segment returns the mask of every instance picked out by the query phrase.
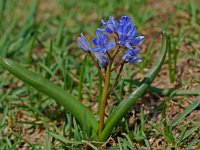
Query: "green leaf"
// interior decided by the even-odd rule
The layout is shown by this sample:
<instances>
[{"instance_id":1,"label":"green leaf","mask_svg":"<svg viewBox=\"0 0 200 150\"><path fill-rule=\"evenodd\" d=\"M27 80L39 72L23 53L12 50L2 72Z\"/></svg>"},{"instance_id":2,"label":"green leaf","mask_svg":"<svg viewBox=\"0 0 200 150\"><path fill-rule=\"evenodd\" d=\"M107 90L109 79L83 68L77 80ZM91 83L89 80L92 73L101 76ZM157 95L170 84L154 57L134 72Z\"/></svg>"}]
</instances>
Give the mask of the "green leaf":
<instances>
[{"instance_id":1,"label":"green leaf","mask_svg":"<svg viewBox=\"0 0 200 150\"><path fill-rule=\"evenodd\" d=\"M102 141L105 141L108 137L112 131L115 126L119 123L124 116L132 107L137 100L143 95L157 75L160 70L165 58L167 51L167 40L165 32L164 34L163 32L162 48L161 52L156 61L154 65L146 75L142 82L141 86L138 87L135 91L131 93L129 97L123 100L111 113L105 123L105 126L99 138L101 142Z\"/></svg>"},{"instance_id":2,"label":"green leaf","mask_svg":"<svg viewBox=\"0 0 200 150\"><path fill-rule=\"evenodd\" d=\"M172 121L171 121L170 125L171 123L171 126L175 126L185 117L196 108L200 105L200 97L198 97L197 100L188 106L176 119Z\"/></svg>"},{"instance_id":3,"label":"green leaf","mask_svg":"<svg viewBox=\"0 0 200 150\"><path fill-rule=\"evenodd\" d=\"M33 87L37 90L45 94L54 99L68 111L72 113L82 126L86 126L86 130L89 136L90 136L92 131L93 138L96 138L96 134L98 129L98 124L92 113L79 101L65 91L61 88L60 87L53 84L44 78L29 70L25 68L13 61L0 57L0 65L1 65L7 70L21 80L29 85Z\"/></svg>"}]
</instances>

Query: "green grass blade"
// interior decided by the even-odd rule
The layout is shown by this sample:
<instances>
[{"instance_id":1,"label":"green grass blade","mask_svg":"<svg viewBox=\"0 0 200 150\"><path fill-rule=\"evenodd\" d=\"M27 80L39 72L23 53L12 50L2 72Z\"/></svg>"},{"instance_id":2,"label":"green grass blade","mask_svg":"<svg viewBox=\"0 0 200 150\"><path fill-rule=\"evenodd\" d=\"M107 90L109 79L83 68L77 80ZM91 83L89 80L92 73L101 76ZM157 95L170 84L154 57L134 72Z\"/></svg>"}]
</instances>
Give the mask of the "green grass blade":
<instances>
[{"instance_id":1,"label":"green grass blade","mask_svg":"<svg viewBox=\"0 0 200 150\"><path fill-rule=\"evenodd\" d=\"M44 145L45 150L51 150L51 144L49 138L49 134L48 132L45 136L45 147Z\"/></svg>"},{"instance_id":2,"label":"green grass blade","mask_svg":"<svg viewBox=\"0 0 200 150\"><path fill-rule=\"evenodd\" d=\"M182 139L182 141L186 140L188 137L198 129L199 129L200 125L200 123L198 124L189 130L186 131Z\"/></svg>"},{"instance_id":3,"label":"green grass blade","mask_svg":"<svg viewBox=\"0 0 200 150\"><path fill-rule=\"evenodd\" d=\"M174 76L173 67L172 69L173 62L172 58L173 60L173 55L172 57L174 49L172 47L172 40L168 35L169 40L168 38L169 42L168 57L168 69L169 75L170 83L173 83L175 79L173 78L175 78Z\"/></svg>"},{"instance_id":4,"label":"green grass blade","mask_svg":"<svg viewBox=\"0 0 200 150\"><path fill-rule=\"evenodd\" d=\"M193 0L190 1L191 13L192 17L191 18L191 24L194 25L196 24L196 17L197 19L196 14L196 8L195 4Z\"/></svg>"},{"instance_id":5,"label":"green grass blade","mask_svg":"<svg viewBox=\"0 0 200 150\"><path fill-rule=\"evenodd\" d=\"M51 64L52 57L53 47L53 43L51 39L49 49L47 53L47 56L45 60L45 63L48 68L50 68ZM50 74L48 73L46 73L45 77L48 78L50 77Z\"/></svg>"},{"instance_id":6,"label":"green grass blade","mask_svg":"<svg viewBox=\"0 0 200 150\"><path fill-rule=\"evenodd\" d=\"M79 141L70 141L68 140L64 137L58 134L56 134L52 132L48 132L49 134L58 140L67 145L67 144L71 144L78 145L83 143Z\"/></svg>"},{"instance_id":7,"label":"green grass blade","mask_svg":"<svg viewBox=\"0 0 200 150\"><path fill-rule=\"evenodd\" d=\"M158 127L160 126L156 124L151 124L152 127L161 135L170 143L174 145L175 143L173 138L167 133L164 133L166 132L162 130Z\"/></svg>"},{"instance_id":8,"label":"green grass blade","mask_svg":"<svg viewBox=\"0 0 200 150\"><path fill-rule=\"evenodd\" d=\"M4 56L6 56L8 51L7 47L11 46L9 45L11 44L9 38L11 37L9 36L13 31L14 33L14 30L17 24L17 22L19 18L16 17L16 18L12 20L12 21L5 31L3 35L1 36L0 43L0 47L1 51L0 52L0 56L6 57Z\"/></svg>"},{"instance_id":9,"label":"green grass blade","mask_svg":"<svg viewBox=\"0 0 200 150\"><path fill-rule=\"evenodd\" d=\"M1 20L3 20L4 12L6 4L6 1L0 1L0 16Z\"/></svg>"},{"instance_id":10,"label":"green grass blade","mask_svg":"<svg viewBox=\"0 0 200 150\"><path fill-rule=\"evenodd\" d=\"M186 126L180 129L181 131L181 132L179 139L175 142L179 145L181 145L183 138L184 137L186 132L188 129L188 124L183 125Z\"/></svg>"},{"instance_id":11,"label":"green grass blade","mask_svg":"<svg viewBox=\"0 0 200 150\"><path fill-rule=\"evenodd\" d=\"M8 112L8 109L9 105L7 104L4 109L3 112L2 117L0 119L0 135L2 131L2 127L3 128L5 124L5 120Z\"/></svg>"},{"instance_id":12,"label":"green grass blade","mask_svg":"<svg viewBox=\"0 0 200 150\"><path fill-rule=\"evenodd\" d=\"M54 99L67 110L71 112L83 127L85 122L88 135L90 135L92 130L93 136L96 136L96 133L98 129L98 124L92 113L79 101L76 99L71 95L67 93L61 88L49 82L49 81L33 72L8 59L2 58L0 56L0 65L1 65L7 70L24 82L33 87L39 91L45 94ZM86 114L86 117L83 115Z\"/></svg>"},{"instance_id":13,"label":"green grass blade","mask_svg":"<svg viewBox=\"0 0 200 150\"><path fill-rule=\"evenodd\" d=\"M121 142L119 137L117 137L118 142L120 150L123 150Z\"/></svg>"},{"instance_id":14,"label":"green grass blade","mask_svg":"<svg viewBox=\"0 0 200 150\"><path fill-rule=\"evenodd\" d=\"M16 137L20 138L22 140L26 143L33 149L37 149L37 147L35 146L36 145L30 142L19 134L18 133L14 133Z\"/></svg>"},{"instance_id":15,"label":"green grass blade","mask_svg":"<svg viewBox=\"0 0 200 150\"><path fill-rule=\"evenodd\" d=\"M127 140L129 148L132 150L134 150L133 146L132 148L133 143L131 139L128 135L124 133L123 135L124 135L126 139L124 140Z\"/></svg>"},{"instance_id":16,"label":"green grass blade","mask_svg":"<svg viewBox=\"0 0 200 150\"><path fill-rule=\"evenodd\" d=\"M200 136L198 134L187 146L186 148L185 146L185 150L191 150L192 145L198 142L198 140Z\"/></svg>"},{"instance_id":17,"label":"green grass blade","mask_svg":"<svg viewBox=\"0 0 200 150\"><path fill-rule=\"evenodd\" d=\"M196 101L189 105L177 118L170 123L172 127L177 125L180 121L190 113L196 108L200 105L200 97L198 97Z\"/></svg>"},{"instance_id":18,"label":"green grass blade","mask_svg":"<svg viewBox=\"0 0 200 150\"><path fill-rule=\"evenodd\" d=\"M34 34L31 38L31 41L29 45L29 50L27 59L27 63L30 64L31 64L33 57L32 59L33 51L36 39Z\"/></svg>"},{"instance_id":19,"label":"green grass blade","mask_svg":"<svg viewBox=\"0 0 200 150\"><path fill-rule=\"evenodd\" d=\"M101 142L102 141L105 141L108 137L112 131L115 126L119 123L124 116L130 109L134 104L145 92L148 88L152 81L154 80L158 73L161 68L161 67L164 62L167 51L167 39L165 34L163 34L162 48L161 52L156 61L154 65L150 70L145 77L142 82L142 85L139 87L132 93L130 95L127 99L124 100L115 108L106 121L105 126L99 138Z\"/></svg>"}]
</instances>

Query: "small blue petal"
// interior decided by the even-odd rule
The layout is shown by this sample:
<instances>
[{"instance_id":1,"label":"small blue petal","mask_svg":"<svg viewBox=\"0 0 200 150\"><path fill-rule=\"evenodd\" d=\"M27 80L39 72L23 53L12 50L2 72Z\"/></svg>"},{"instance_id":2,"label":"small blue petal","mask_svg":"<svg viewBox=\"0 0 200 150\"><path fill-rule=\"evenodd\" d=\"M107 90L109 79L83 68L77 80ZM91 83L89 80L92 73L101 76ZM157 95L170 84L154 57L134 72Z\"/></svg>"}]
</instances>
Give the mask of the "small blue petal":
<instances>
[{"instance_id":1,"label":"small blue petal","mask_svg":"<svg viewBox=\"0 0 200 150\"><path fill-rule=\"evenodd\" d=\"M117 31L118 35L122 34L123 32L124 27L123 24L119 24L118 27Z\"/></svg>"},{"instance_id":2,"label":"small blue petal","mask_svg":"<svg viewBox=\"0 0 200 150\"><path fill-rule=\"evenodd\" d=\"M94 52L99 52L103 49L100 47L96 47L89 49Z\"/></svg>"},{"instance_id":3,"label":"small blue petal","mask_svg":"<svg viewBox=\"0 0 200 150\"><path fill-rule=\"evenodd\" d=\"M102 40L103 44L107 44L109 42L108 37L108 35L107 34L103 34L103 39L102 37L103 42Z\"/></svg>"},{"instance_id":4,"label":"small blue petal","mask_svg":"<svg viewBox=\"0 0 200 150\"><path fill-rule=\"evenodd\" d=\"M130 30L128 31L127 36L134 36L135 34L136 26L134 25L132 25Z\"/></svg>"},{"instance_id":5,"label":"small blue petal","mask_svg":"<svg viewBox=\"0 0 200 150\"><path fill-rule=\"evenodd\" d=\"M102 29L98 28L96 30L96 34L97 38L101 38L103 31Z\"/></svg>"},{"instance_id":6,"label":"small blue petal","mask_svg":"<svg viewBox=\"0 0 200 150\"><path fill-rule=\"evenodd\" d=\"M108 64L109 60L106 54L99 52L94 52L94 54L98 61L99 66L103 68L105 68Z\"/></svg>"},{"instance_id":7,"label":"small blue petal","mask_svg":"<svg viewBox=\"0 0 200 150\"><path fill-rule=\"evenodd\" d=\"M130 60L129 62L133 64L136 63L142 62L142 61L138 56L136 57L135 58Z\"/></svg>"},{"instance_id":8,"label":"small blue petal","mask_svg":"<svg viewBox=\"0 0 200 150\"><path fill-rule=\"evenodd\" d=\"M110 16L109 19L111 23L115 26L118 24L117 20L114 20L116 19L112 16Z\"/></svg>"},{"instance_id":9,"label":"small blue petal","mask_svg":"<svg viewBox=\"0 0 200 150\"><path fill-rule=\"evenodd\" d=\"M101 20L101 22L104 27L107 33L108 32L110 34L112 34L114 31L115 33L118 25L118 23L113 16L110 16L108 22L107 20L107 24L104 20Z\"/></svg>"},{"instance_id":10,"label":"small blue petal","mask_svg":"<svg viewBox=\"0 0 200 150\"><path fill-rule=\"evenodd\" d=\"M105 28L106 31L110 34L112 34L114 30L112 27L112 25L108 24Z\"/></svg>"},{"instance_id":11,"label":"small blue petal","mask_svg":"<svg viewBox=\"0 0 200 150\"><path fill-rule=\"evenodd\" d=\"M107 49L108 50L112 49L115 45L115 42L111 42L109 43L104 47Z\"/></svg>"},{"instance_id":12,"label":"small blue petal","mask_svg":"<svg viewBox=\"0 0 200 150\"><path fill-rule=\"evenodd\" d=\"M102 19L101 20L101 24L104 26L106 26L106 22Z\"/></svg>"},{"instance_id":13,"label":"small blue petal","mask_svg":"<svg viewBox=\"0 0 200 150\"><path fill-rule=\"evenodd\" d=\"M87 52L90 51L91 48L89 43L87 39L86 39L82 33L81 32L81 36L77 38L77 45L83 50Z\"/></svg>"},{"instance_id":14,"label":"small blue petal","mask_svg":"<svg viewBox=\"0 0 200 150\"><path fill-rule=\"evenodd\" d=\"M131 24L132 23L132 19L130 17L126 16L122 16L119 20L120 23L127 24Z\"/></svg>"},{"instance_id":15,"label":"small blue petal","mask_svg":"<svg viewBox=\"0 0 200 150\"><path fill-rule=\"evenodd\" d=\"M129 42L126 42L125 45L127 48L132 49L132 47Z\"/></svg>"},{"instance_id":16,"label":"small blue petal","mask_svg":"<svg viewBox=\"0 0 200 150\"><path fill-rule=\"evenodd\" d=\"M107 33L106 35L104 31L103 33L103 30L99 28L97 28L96 32L97 38L93 38L93 44L96 46L93 48L91 48L91 51L96 52L98 52L107 53L105 52L113 48L115 44L114 42L110 42L109 44L109 39Z\"/></svg>"},{"instance_id":17,"label":"small blue petal","mask_svg":"<svg viewBox=\"0 0 200 150\"><path fill-rule=\"evenodd\" d=\"M99 40L97 38L93 38L92 42L96 47L99 43Z\"/></svg>"},{"instance_id":18,"label":"small blue petal","mask_svg":"<svg viewBox=\"0 0 200 150\"><path fill-rule=\"evenodd\" d=\"M132 25L130 24L126 25L124 27L124 33L126 36L128 32L132 29Z\"/></svg>"},{"instance_id":19,"label":"small blue petal","mask_svg":"<svg viewBox=\"0 0 200 150\"><path fill-rule=\"evenodd\" d=\"M128 49L122 57L122 59L126 61L127 62L134 63L141 62L141 60L138 55L138 52L141 50L139 49L129 49L129 51Z\"/></svg>"},{"instance_id":20,"label":"small blue petal","mask_svg":"<svg viewBox=\"0 0 200 150\"><path fill-rule=\"evenodd\" d=\"M144 40L144 36L140 36L136 37L132 42L131 40L131 45L135 46L139 46Z\"/></svg>"},{"instance_id":21,"label":"small blue petal","mask_svg":"<svg viewBox=\"0 0 200 150\"><path fill-rule=\"evenodd\" d=\"M101 48L101 52L100 50L101 53L106 53L107 50L106 47Z\"/></svg>"}]
</instances>

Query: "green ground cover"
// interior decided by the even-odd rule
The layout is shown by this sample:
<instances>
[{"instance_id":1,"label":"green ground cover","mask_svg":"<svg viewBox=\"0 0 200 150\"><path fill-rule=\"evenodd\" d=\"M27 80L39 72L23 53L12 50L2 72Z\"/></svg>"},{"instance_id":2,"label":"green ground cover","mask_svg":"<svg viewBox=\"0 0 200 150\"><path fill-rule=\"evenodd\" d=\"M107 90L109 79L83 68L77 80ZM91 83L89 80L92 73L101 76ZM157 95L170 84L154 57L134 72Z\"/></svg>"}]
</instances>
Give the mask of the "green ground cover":
<instances>
[{"instance_id":1,"label":"green ground cover","mask_svg":"<svg viewBox=\"0 0 200 150\"><path fill-rule=\"evenodd\" d=\"M169 40L167 57L158 75L147 91L121 121L117 127L113 130L107 142L100 142L91 140L71 113L67 113L55 100L47 96L24 83L0 66L0 149L68 149L137 149L200 149L200 109L199 105L200 101L198 97L200 86L200 7L199 1L176 0L170 2L166 0L159 1L147 0L126 0L122 1L112 0L93 1L87 0L75 0L71 1L59 0L54 1L50 0L44 1L26 0L9 0L5 1L0 1L0 56L5 57L19 63L24 67L44 77L61 88L84 104L96 115L99 113L97 103L99 99L99 95L102 91L97 71L91 59L84 54L76 44L76 40L81 32L87 33L87 39L92 39L95 35L96 28L100 26L100 19L108 19L109 15L118 18L124 15L132 17L134 23L135 23L140 34L145 36L145 40L141 47L142 49L141 53L142 63L134 65L129 64L123 69L123 74L117 87L112 91L108 101L107 114L119 103L138 87L144 76L154 64L155 60L160 52L162 41L162 31L166 29Z\"/></svg>"}]
</instances>

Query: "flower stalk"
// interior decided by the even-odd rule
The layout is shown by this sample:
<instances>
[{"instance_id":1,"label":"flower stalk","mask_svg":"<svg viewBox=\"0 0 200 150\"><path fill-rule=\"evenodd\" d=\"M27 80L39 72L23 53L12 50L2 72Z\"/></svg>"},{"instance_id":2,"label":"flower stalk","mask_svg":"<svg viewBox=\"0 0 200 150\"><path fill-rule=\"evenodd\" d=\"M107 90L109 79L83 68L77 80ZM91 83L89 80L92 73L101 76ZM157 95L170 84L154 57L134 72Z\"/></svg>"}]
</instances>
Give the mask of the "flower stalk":
<instances>
[{"instance_id":1,"label":"flower stalk","mask_svg":"<svg viewBox=\"0 0 200 150\"><path fill-rule=\"evenodd\" d=\"M106 69L105 80L104 88L103 90L102 97L100 105L100 115L99 119L100 117L99 124L99 130L98 134L100 135L103 129L104 125L105 109L107 101L108 94L110 85L110 76L111 70L110 72L111 68L111 64L112 66L111 62L110 62L107 67Z\"/></svg>"}]
</instances>

